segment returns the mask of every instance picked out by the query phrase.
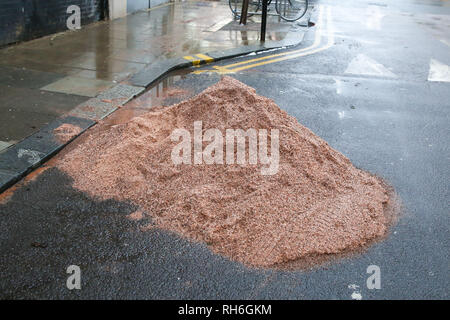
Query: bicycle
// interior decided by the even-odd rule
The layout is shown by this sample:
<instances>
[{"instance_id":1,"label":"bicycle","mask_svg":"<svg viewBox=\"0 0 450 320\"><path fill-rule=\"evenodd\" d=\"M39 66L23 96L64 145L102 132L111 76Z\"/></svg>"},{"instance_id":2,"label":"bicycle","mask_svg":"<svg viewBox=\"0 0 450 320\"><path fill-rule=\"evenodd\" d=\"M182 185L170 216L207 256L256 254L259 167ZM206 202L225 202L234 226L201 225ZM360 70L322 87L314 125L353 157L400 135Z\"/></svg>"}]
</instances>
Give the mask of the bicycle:
<instances>
[{"instance_id":1,"label":"bicycle","mask_svg":"<svg viewBox=\"0 0 450 320\"><path fill-rule=\"evenodd\" d=\"M295 21L303 17L307 11L308 5L308 0L275 0L275 9L277 13L283 20L291 22ZM233 14L236 18L240 18L240 14L242 10L242 6L243 0L229 0L229 6ZM261 0L249 0L248 12L247 17L249 17L257 13L257 12L261 6ZM269 7L273 0L268 0L268 7Z\"/></svg>"}]
</instances>

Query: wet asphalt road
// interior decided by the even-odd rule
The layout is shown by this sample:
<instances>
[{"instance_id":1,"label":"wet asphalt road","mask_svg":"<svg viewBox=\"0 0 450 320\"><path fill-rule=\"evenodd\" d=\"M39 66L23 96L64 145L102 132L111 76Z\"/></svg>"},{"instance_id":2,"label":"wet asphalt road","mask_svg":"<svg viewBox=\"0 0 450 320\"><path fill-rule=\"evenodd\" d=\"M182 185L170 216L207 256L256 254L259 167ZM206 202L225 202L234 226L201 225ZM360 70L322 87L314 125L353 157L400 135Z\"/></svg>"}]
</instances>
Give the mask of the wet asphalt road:
<instances>
[{"instance_id":1,"label":"wet asphalt road","mask_svg":"<svg viewBox=\"0 0 450 320\"><path fill-rule=\"evenodd\" d=\"M448 298L449 284L449 159L450 83L428 81L431 58L450 66L450 48L446 45L450 7L438 1L383 1L375 4L362 1L344 1L337 6L328 0L333 18L334 46L320 52L248 69L231 75L241 81L256 88L257 92L275 100L278 105L351 159L355 165L383 177L395 188L404 205L403 213L387 239L370 247L365 253L308 271L286 271L250 269L210 252L206 245L190 242L161 230L139 231L146 221L134 222L124 217L136 209L133 204L93 199L73 189L69 178L53 167L26 185L18 189L7 203L0 205L0 265L1 271L0 298L61 298L236 299L351 299L353 293L360 293L363 299L389 299ZM216 82L222 75L215 73L188 74L175 82L174 86L197 92ZM69 291L66 287L66 267L77 264L82 269L82 290ZM378 265L381 271L381 290L369 290L366 286L368 265ZM380 24L367 22L366 12L372 12L371 16L383 16ZM301 46L306 47L314 41L315 34L312 28ZM256 58L251 56L215 64L223 66ZM192 71L212 69L212 64ZM45 245L31 246L36 242Z\"/></svg>"}]
</instances>

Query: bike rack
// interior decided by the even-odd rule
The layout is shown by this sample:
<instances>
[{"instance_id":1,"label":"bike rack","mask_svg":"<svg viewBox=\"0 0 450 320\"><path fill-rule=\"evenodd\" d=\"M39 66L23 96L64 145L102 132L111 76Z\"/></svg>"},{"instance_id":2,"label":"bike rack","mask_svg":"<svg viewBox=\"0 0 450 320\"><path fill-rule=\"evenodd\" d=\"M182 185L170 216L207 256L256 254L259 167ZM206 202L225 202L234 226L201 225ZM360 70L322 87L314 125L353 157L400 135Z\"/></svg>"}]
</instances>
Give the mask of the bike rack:
<instances>
[{"instance_id":1,"label":"bike rack","mask_svg":"<svg viewBox=\"0 0 450 320\"><path fill-rule=\"evenodd\" d=\"M242 8L241 12L240 23L245 25L247 22L247 15L249 14L256 15L260 15L262 16L261 23L260 40L261 42L265 42L266 31L267 19L267 15L269 15L280 16L277 14L271 14L273 13L268 14L267 10L268 4L268 0L262 0L262 13L252 12L249 13L248 10L249 0L244 0L242 4Z\"/></svg>"},{"instance_id":2,"label":"bike rack","mask_svg":"<svg viewBox=\"0 0 450 320\"><path fill-rule=\"evenodd\" d=\"M262 0L262 18L261 23L260 40L261 42L265 42L266 29L267 19L267 12L268 0Z\"/></svg>"},{"instance_id":3,"label":"bike rack","mask_svg":"<svg viewBox=\"0 0 450 320\"><path fill-rule=\"evenodd\" d=\"M242 5L242 9L240 15L240 24L246 24L248 15L262 15L261 24L261 34L260 38L263 43L265 41L265 37L267 20L267 16L276 16L280 17L284 20L291 22L296 21L302 17L307 13L308 9L308 1L306 1L306 6L302 12L303 14L294 19L289 19L285 17L280 13L278 13L278 8L276 8L277 13L269 13L268 10L269 0L259 0L259 3L262 3L262 12L248 12L249 0L243 0ZM234 6L235 9L234 12L230 1L229 4L232 12L237 16L237 5ZM276 2L275 6L278 4Z\"/></svg>"}]
</instances>

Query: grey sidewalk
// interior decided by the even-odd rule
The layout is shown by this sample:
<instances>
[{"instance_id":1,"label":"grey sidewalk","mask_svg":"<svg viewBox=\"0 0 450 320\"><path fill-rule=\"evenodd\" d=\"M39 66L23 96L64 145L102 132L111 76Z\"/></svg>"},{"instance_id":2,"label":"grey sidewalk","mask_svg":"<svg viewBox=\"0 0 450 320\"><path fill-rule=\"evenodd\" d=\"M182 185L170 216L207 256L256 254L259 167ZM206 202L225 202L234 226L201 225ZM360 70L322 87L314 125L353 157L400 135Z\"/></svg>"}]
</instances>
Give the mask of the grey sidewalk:
<instances>
[{"instance_id":1,"label":"grey sidewalk","mask_svg":"<svg viewBox=\"0 0 450 320\"><path fill-rule=\"evenodd\" d=\"M233 18L227 1L198 1L174 2L136 13L120 19L92 24L74 32L70 31L8 47L0 50L0 192L31 170L39 165L65 145L56 141L52 131L59 125L66 123L78 126L85 130L143 91L166 73L176 68L189 66L253 52L299 44L308 25L310 13L296 23L287 23L277 17L269 17L265 44L259 41L260 16L251 17L246 26L240 26Z\"/></svg>"},{"instance_id":2,"label":"grey sidewalk","mask_svg":"<svg viewBox=\"0 0 450 320\"><path fill-rule=\"evenodd\" d=\"M0 50L0 117L2 121L0 132L0 148L16 143L33 133L46 124L71 110L82 103L119 83L126 83L130 77L151 65L163 68L165 60L209 52L217 52L237 48L259 46L259 30L254 27L259 24L251 20L246 28L240 27L234 22L227 2L207 1L170 3L147 11L142 11L121 19L89 25L77 32L67 32L39 39ZM267 46L277 46L296 43L302 33L299 26L292 32L292 25L274 20L269 21Z\"/></svg>"}]
</instances>

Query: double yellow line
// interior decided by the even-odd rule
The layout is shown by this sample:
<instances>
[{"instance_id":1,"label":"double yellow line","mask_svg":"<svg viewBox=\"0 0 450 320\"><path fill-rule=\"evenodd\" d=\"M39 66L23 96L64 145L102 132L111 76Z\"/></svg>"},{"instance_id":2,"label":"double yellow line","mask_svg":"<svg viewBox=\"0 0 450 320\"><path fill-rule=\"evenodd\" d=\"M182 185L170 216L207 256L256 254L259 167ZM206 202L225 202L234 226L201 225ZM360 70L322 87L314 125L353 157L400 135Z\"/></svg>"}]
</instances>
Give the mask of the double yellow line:
<instances>
[{"instance_id":1,"label":"double yellow line","mask_svg":"<svg viewBox=\"0 0 450 320\"><path fill-rule=\"evenodd\" d=\"M183 58L186 60L191 61L194 66L198 66L199 65L203 62L204 63L209 63L214 61L214 59L204 54L197 54L193 56L184 56Z\"/></svg>"},{"instance_id":2,"label":"double yellow line","mask_svg":"<svg viewBox=\"0 0 450 320\"><path fill-rule=\"evenodd\" d=\"M319 8L319 14L316 32L314 41L312 45L308 47L296 50L284 52L244 61L223 66L214 66L212 70L200 70L193 72L196 74L207 72L216 72L221 74L232 73L264 65L287 60L316 53L330 48L334 43L334 35L332 25L331 7L326 7L326 30L327 42L322 46L323 19L325 8L321 5Z\"/></svg>"}]
</instances>

